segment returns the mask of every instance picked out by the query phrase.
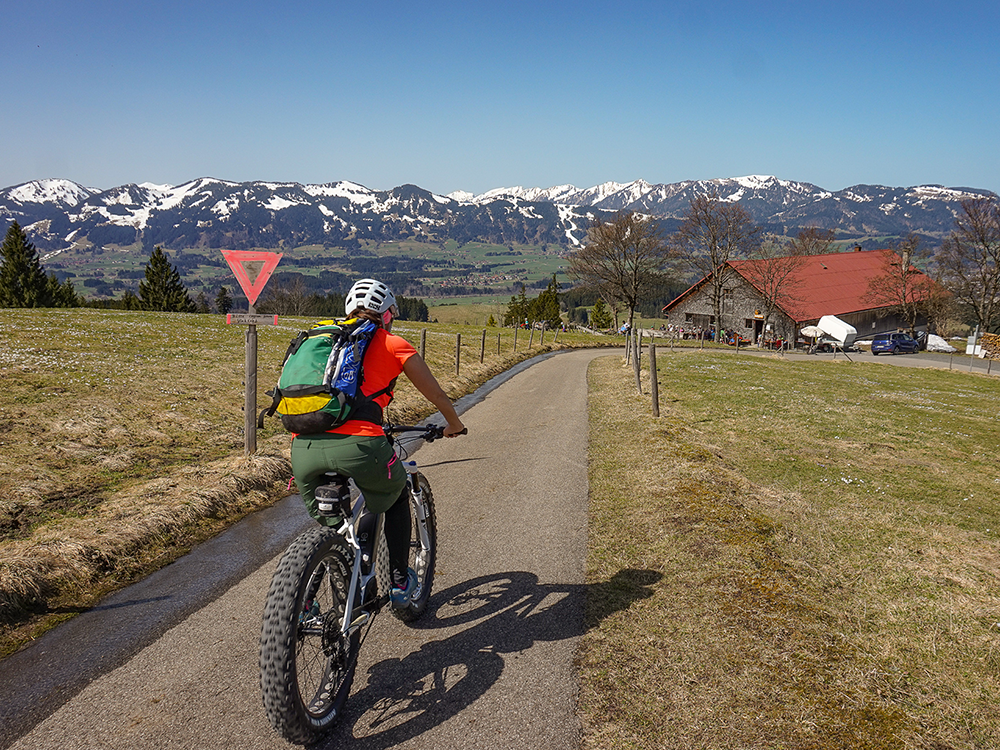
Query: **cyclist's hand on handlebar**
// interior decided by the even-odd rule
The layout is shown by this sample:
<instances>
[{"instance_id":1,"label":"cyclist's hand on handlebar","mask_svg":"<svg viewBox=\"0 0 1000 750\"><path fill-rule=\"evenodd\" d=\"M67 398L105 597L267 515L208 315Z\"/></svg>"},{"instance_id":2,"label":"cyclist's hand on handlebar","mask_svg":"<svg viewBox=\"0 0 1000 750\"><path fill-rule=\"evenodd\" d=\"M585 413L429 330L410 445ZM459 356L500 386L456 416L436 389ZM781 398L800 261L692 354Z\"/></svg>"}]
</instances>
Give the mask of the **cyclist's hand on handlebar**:
<instances>
[{"instance_id":1,"label":"cyclist's hand on handlebar","mask_svg":"<svg viewBox=\"0 0 1000 750\"><path fill-rule=\"evenodd\" d=\"M468 429L459 421L456 423L449 423L444 429L443 435L449 438L458 436L468 434Z\"/></svg>"}]
</instances>

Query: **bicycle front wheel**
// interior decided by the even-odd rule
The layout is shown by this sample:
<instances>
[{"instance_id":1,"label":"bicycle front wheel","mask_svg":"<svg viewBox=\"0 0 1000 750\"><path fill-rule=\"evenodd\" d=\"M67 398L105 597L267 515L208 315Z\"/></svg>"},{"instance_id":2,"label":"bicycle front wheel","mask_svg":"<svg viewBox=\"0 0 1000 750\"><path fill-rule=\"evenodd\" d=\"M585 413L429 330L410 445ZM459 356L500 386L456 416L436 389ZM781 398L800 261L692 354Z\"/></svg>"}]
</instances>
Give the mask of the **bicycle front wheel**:
<instances>
[{"instance_id":1,"label":"bicycle front wheel","mask_svg":"<svg viewBox=\"0 0 1000 750\"><path fill-rule=\"evenodd\" d=\"M339 716L350 691L358 656L360 631L344 636L342 626L351 572L348 554L340 536L329 528L317 528L304 533L291 544L278 563L266 601L260 639L260 686L265 709L272 726L289 742L309 745L330 728Z\"/></svg>"},{"instance_id":2,"label":"bicycle front wheel","mask_svg":"<svg viewBox=\"0 0 1000 750\"><path fill-rule=\"evenodd\" d=\"M411 519L411 539L408 566L416 572L417 583L407 608L392 608L393 615L406 623L415 620L425 613L433 586L436 552L436 517L432 492L429 483L423 475L418 472L412 475L421 492L419 501L412 493L409 500Z\"/></svg>"}]
</instances>

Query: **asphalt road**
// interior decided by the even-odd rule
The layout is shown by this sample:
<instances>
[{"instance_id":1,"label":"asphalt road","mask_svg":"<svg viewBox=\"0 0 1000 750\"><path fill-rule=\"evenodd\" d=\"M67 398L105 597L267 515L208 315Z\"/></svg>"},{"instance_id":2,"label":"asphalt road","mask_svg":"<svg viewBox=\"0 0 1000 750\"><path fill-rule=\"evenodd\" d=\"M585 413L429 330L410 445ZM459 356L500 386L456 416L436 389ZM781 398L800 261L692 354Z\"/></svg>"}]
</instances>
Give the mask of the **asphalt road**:
<instances>
[{"instance_id":1,"label":"asphalt road","mask_svg":"<svg viewBox=\"0 0 1000 750\"><path fill-rule=\"evenodd\" d=\"M914 368L935 368L1000 376L1000 363L994 364L989 360L959 355L922 351L915 354L885 354L874 356L869 352L849 352L823 353L810 355L800 350L781 353L749 347L739 349L729 348L708 350L715 352L725 352L742 356L747 355L781 357L796 361L843 360L848 359L853 362L869 362ZM670 351L669 341L658 337L655 341L658 351ZM675 348L677 352L695 353L701 350L696 345ZM650 341L645 338L643 352Z\"/></svg>"},{"instance_id":2,"label":"asphalt road","mask_svg":"<svg viewBox=\"0 0 1000 750\"><path fill-rule=\"evenodd\" d=\"M586 364L601 351L576 351L545 358L474 401L463 416L471 434L426 445L414 457L432 484L439 522L439 554L435 590L428 615L411 627L386 614L379 617L365 642L346 714L323 748L578 748L579 738L573 658L582 631L588 495L586 464L587 420ZM267 749L288 747L266 722L258 691L257 644L262 603L279 552L295 534L310 524L296 498L252 517L149 579L108 599L100 607L67 623L5 662L0 670L0 746L28 750L92 748L214 748Z\"/></svg>"},{"instance_id":3,"label":"asphalt road","mask_svg":"<svg viewBox=\"0 0 1000 750\"><path fill-rule=\"evenodd\" d=\"M967 356L921 351L915 354L882 354L874 356L867 352L851 352L845 355L843 352L808 355L800 352L786 353L786 357L799 360L808 359L843 359L847 357L854 362L870 362L915 368L949 369L962 372L969 372L981 374L1000 375L1000 365L993 365L991 361ZM746 351L756 353L756 349Z\"/></svg>"}]
</instances>

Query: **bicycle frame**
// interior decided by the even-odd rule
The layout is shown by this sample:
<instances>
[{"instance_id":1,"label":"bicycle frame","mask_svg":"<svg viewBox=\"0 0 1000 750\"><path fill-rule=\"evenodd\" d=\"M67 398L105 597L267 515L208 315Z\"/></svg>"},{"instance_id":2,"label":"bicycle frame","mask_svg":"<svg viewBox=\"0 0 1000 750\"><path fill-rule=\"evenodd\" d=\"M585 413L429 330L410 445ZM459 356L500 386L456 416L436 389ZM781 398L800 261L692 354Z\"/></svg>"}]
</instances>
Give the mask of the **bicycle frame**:
<instances>
[{"instance_id":1,"label":"bicycle frame","mask_svg":"<svg viewBox=\"0 0 1000 750\"><path fill-rule=\"evenodd\" d=\"M364 511L364 496L360 492L352 507L351 519L338 529L355 553L343 619L341 624L342 634L347 635L369 623L388 600L388 590L378 596L373 607L365 609L355 617L355 612L362 592L366 590L374 578L384 586L388 586L389 578L388 551L384 533L384 515L380 513L376 515L374 527L374 539L370 544L371 554L374 558L368 572L364 572L365 552L358 537L358 525ZM401 459L407 473L407 488L416 511L417 531L421 548L425 551L430 550L430 537L426 523L426 509L422 501L423 493L415 478L418 469L415 461L406 461Z\"/></svg>"}]
</instances>

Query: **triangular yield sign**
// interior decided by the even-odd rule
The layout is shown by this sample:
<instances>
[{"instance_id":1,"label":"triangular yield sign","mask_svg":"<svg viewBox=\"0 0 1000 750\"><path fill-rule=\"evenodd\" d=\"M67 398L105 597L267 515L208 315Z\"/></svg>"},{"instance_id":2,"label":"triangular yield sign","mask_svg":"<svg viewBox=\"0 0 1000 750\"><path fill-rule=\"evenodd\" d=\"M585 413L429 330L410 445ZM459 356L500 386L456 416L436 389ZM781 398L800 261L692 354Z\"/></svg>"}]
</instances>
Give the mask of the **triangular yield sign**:
<instances>
[{"instance_id":1,"label":"triangular yield sign","mask_svg":"<svg viewBox=\"0 0 1000 750\"><path fill-rule=\"evenodd\" d=\"M262 291L271 274L282 257L282 253L277 253L262 251L245 251L223 250L222 252L227 262L234 273L244 293L247 297L250 305L254 304ZM252 282L250 278L246 263L254 266L261 264Z\"/></svg>"}]
</instances>

